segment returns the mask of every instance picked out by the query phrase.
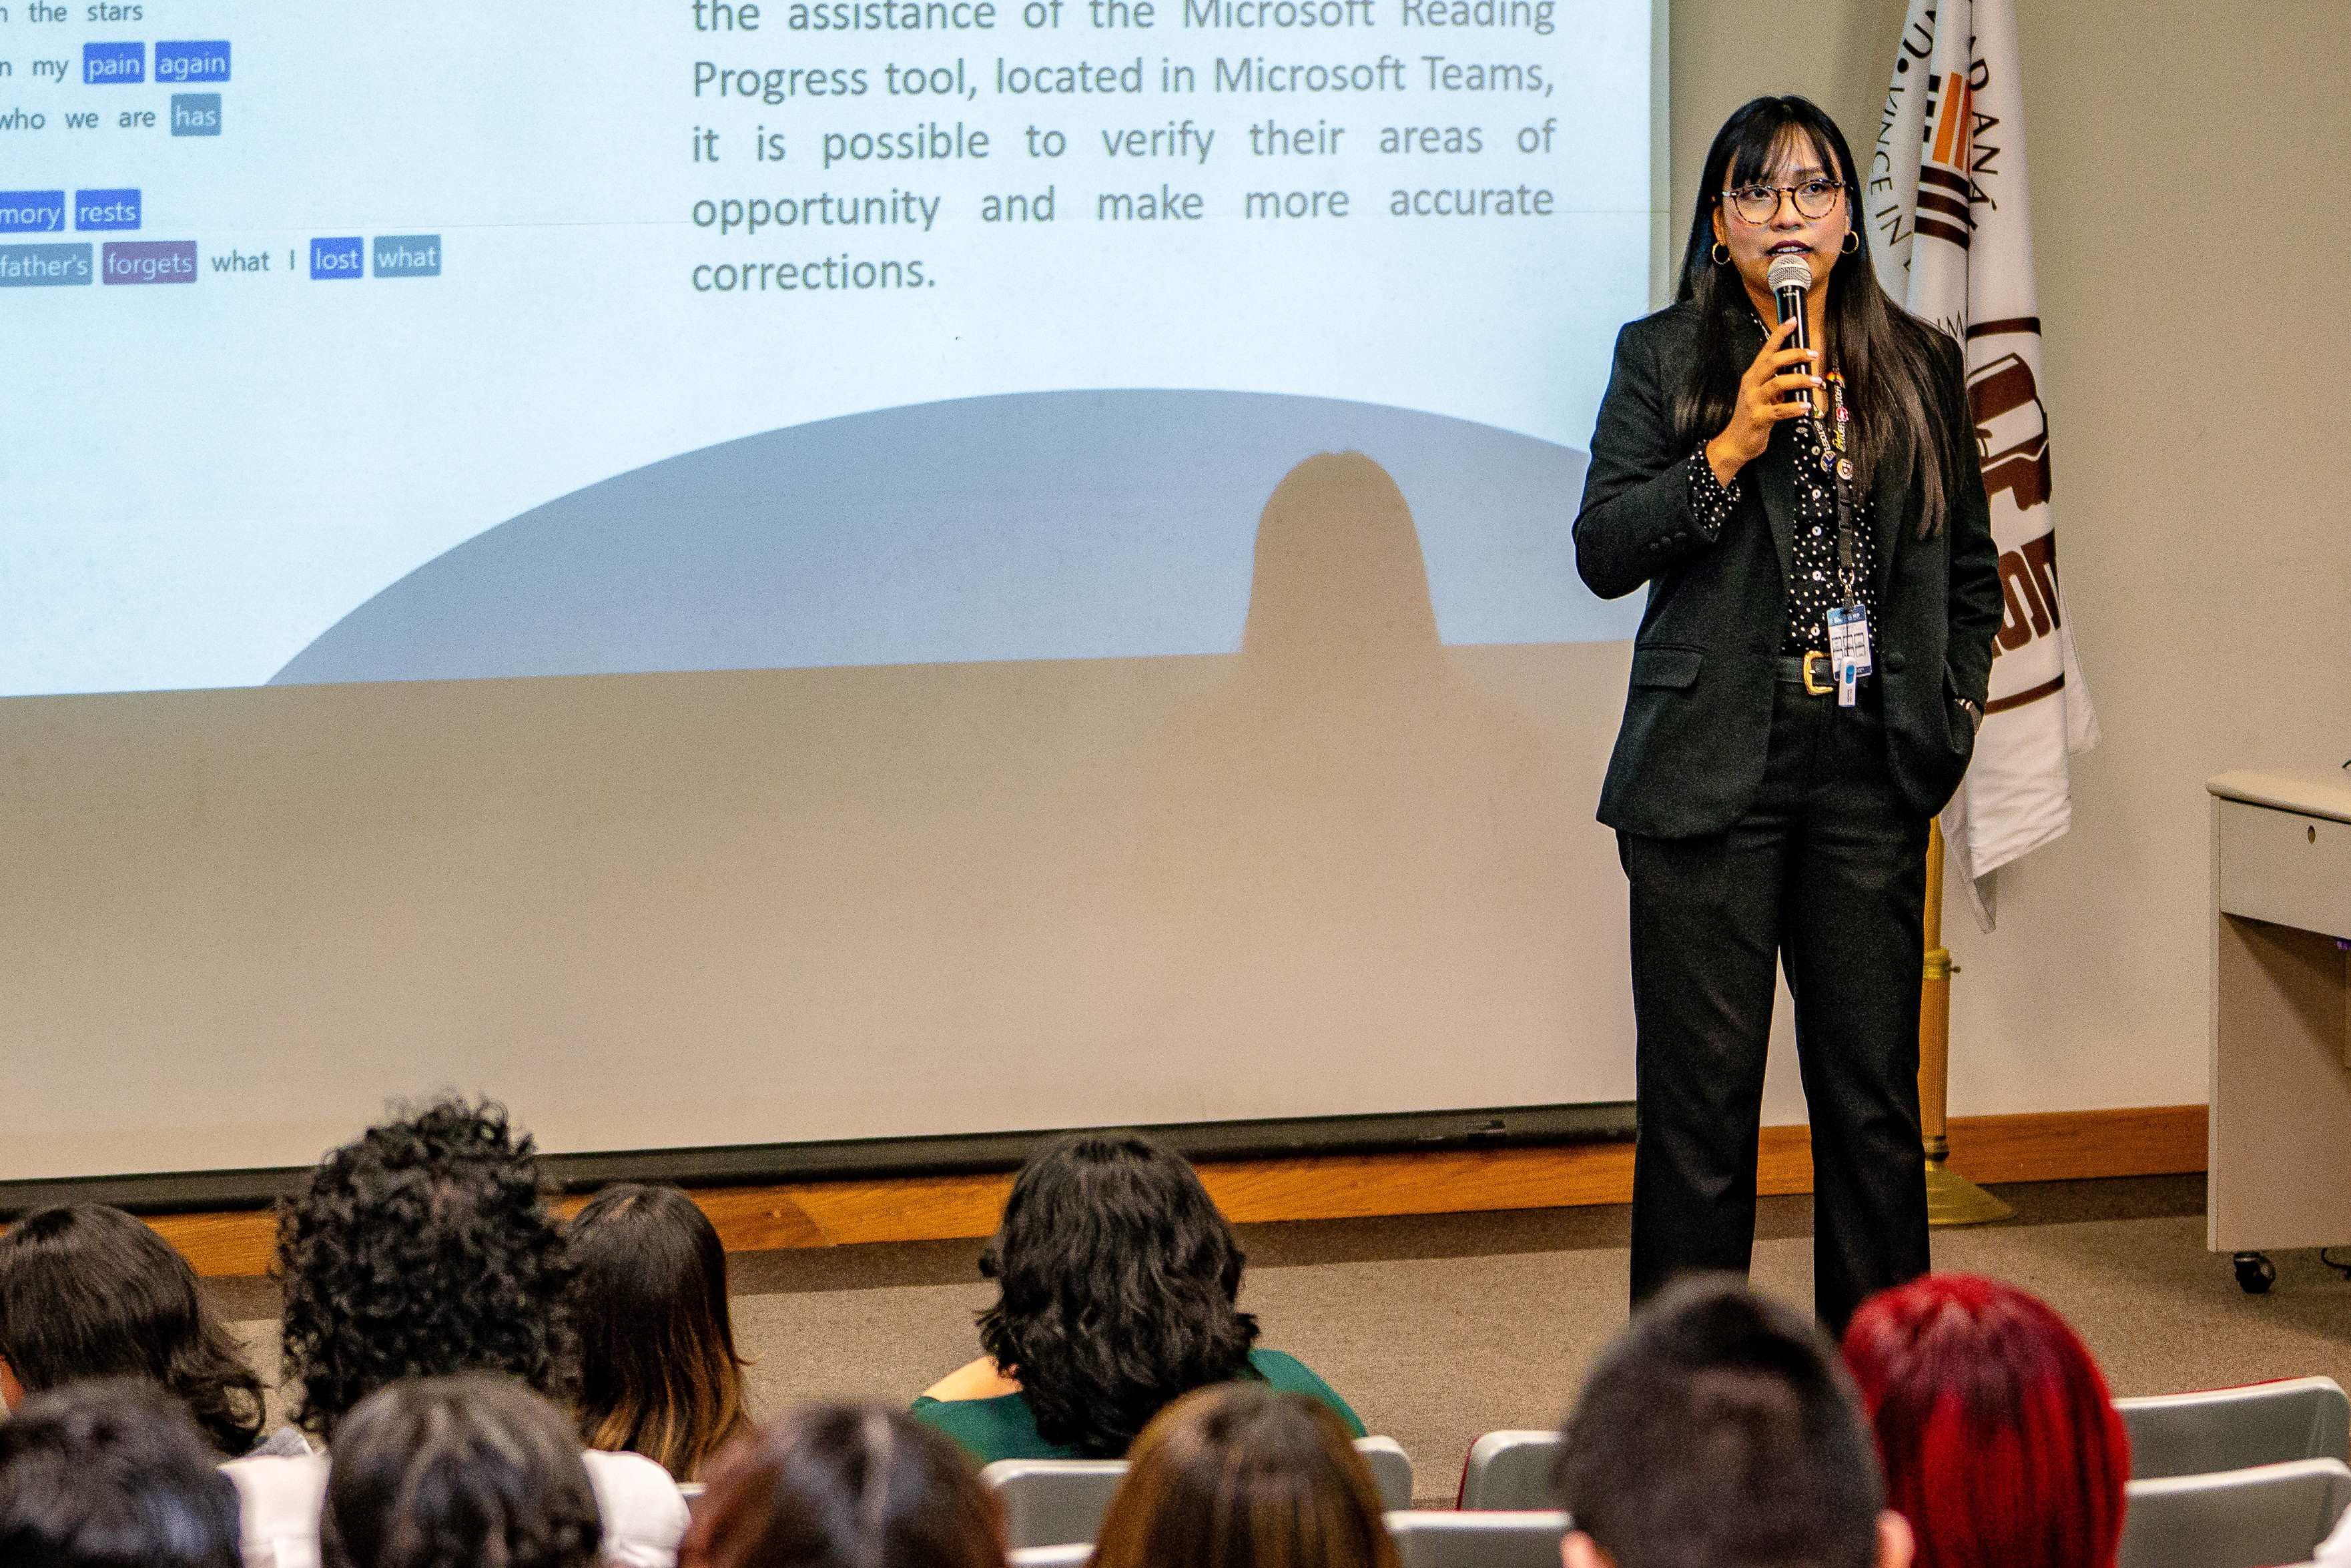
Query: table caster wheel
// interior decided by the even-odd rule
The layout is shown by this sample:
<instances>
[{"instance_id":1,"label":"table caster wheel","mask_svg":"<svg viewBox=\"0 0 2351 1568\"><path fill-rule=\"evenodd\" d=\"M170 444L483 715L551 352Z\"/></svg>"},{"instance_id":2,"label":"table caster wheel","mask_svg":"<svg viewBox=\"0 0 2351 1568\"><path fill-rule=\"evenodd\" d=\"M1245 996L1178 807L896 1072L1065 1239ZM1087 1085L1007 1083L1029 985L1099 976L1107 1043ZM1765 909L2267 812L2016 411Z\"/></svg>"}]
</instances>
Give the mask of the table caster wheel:
<instances>
[{"instance_id":1,"label":"table caster wheel","mask_svg":"<svg viewBox=\"0 0 2351 1568\"><path fill-rule=\"evenodd\" d=\"M2243 1292L2252 1295L2266 1294L2278 1278L2275 1266L2263 1252L2250 1251L2235 1253L2232 1261L2236 1281Z\"/></svg>"}]
</instances>

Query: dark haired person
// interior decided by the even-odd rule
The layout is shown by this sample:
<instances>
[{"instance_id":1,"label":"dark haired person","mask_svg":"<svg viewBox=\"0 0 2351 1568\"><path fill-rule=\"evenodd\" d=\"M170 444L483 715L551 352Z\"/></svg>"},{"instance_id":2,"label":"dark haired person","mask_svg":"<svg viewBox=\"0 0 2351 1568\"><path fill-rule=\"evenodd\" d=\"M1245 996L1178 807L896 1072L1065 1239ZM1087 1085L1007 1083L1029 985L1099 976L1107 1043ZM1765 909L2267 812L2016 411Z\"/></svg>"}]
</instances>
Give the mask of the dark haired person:
<instances>
[{"instance_id":1,"label":"dark haired person","mask_svg":"<svg viewBox=\"0 0 2351 1568\"><path fill-rule=\"evenodd\" d=\"M570 1300L580 1348L577 1407L585 1441L591 1448L641 1453L660 1464L680 1481L695 1479L708 1458L746 1425L742 1367L731 1329L725 1249L708 1219L684 1192L670 1187L620 1184L601 1189L571 1221L566 1233L576 1274Z\"/></svg>"},{"instance_id":2,"label":"dark haired person","mask_svg":"<svg viewBox=\"0 0 2351 1568\"><path fill-rule=\"evenodd\" d=\"M954 1443L898 1413L872 1406L822 1403L792 1411L768 1428L736 1440L714 1463L706 1493L681 1553L686 1568L1003 1568L1006 1556L999 1504Z\"/></svg>"},{"instance_id":3,"label":"dark haired person","mask_svg":"<svg viewBox=\"0 0 2351 1568\"><path fill-rule=\"evenodd\" d=\"M1646 1304L1591 1370L1565 1427L1553 1476L1560 1504L1574 1521L1562 1546L1566 1568L1910 1568L1914 1538L1901 1515L1885 1509L1876 1453L1850 1381L1813 1324L1727 1278L1687 1278Z\"/></svg>"},{"instance_id":4,"label":"dark haired person","mask_svg":"<svg viewBox=\"0 0 2351 1568\"><path fill-rule=\"evenodd\" d=\"M324 1568L451 1568L456 1564L496 1564L502 1568L586 1568L597 1559L601 1532L597 1498L569 1422L549 1401L506 1377L471 1374L395 1384L369 1396L340 1425L319 1531Z\"/></svg>"},{"instance_id":5,"label":"dark haired person","mask_svg":"<svg viewBox=\"0 0 2351 1568\"><path fill-rule=\"evenodd\" d=\"M1992 1281L1967 1275L1928 1275L1869 1299L1849 1325L1842 1349L1874 1427L1891 1505L1907 1519L1918 1541L1918 1568L2115 1568L2123 1525L2130 1460L2127 1436L2094 1356L2059 1313L2029 1293Z\"/></svg>"},{"instance_id":6,"label":"dark haired person","mask_svg":"<svg viewBox=\"0 0 2351 1568\"><path fill-rule=\"evenodd\" d=\"M1364 1426L1335 1391L1291 1355L1253 1348L1259 1331L1254 1317L1236 1309L1245 1255L1188 1163L1136 1134L1082 1134L1061 1139L1029 1160L1017 1178L997 1232L982 1252L981 1272L998 1282L1000 1297L978 1318L983 1356L943 1379L914 1402L914 1416L946 1432L984 1462L1008 1458L1117 1458L1164 1406L1196 1387L1245 1377L1310 1396L1331 1406L1356 1437Z\"/></svg>"},{"instance_id":7,"label":"dark haired person","mask_svg":"<svg viewBox=\"0 0 2351 1568\"><path fill-rule=\"evenodd\" d=\"M1237 1382L1188 1394L1154 1417L1130 1450L1131 1469L1113 1500L1100 1531L1091 1568L1395 1568L1396 1555L1375 1485L1346 1427L1329 1407L1311 1398Z\"/></svg>"},{"instance_id":8,"label":"dark haired person","mask_svg":"<svg viewBox=\"0 0 2351 1568\"><path fill-rule=\"evenodd\" d=\"M25 1396L82 1379L135 1375L154 1382L180 1398L219 1455L307 1452L299 1432L285 1427L263 1439L264 1394L231 1335L206 1306L187 1260L151 1228L121 1210L97 1204L37 1209L0 1236L0 1400L13 1409Z\"/></svg>"},{"instance_id":9,"label":"dark haired person","mask_svg":"<svg viewBox=\"0 0 2351 1568\"><path fill-rule=\"evenodd\" d=\"M279 1215L277 1272L283 1290L284 1367L300 1420L332 1448L343 1419L376 1390L404 1380L471 1372L500 1373L556 1399L568 1398L574 1338L566 1306L573 1273L560 1227L543 1201L530 1138L514 1134L501 1106L445 1099L369 1131L327 1155ZM246 1568L306 1568L315 1561L327 1464L321 1458L237 1459L226 1467L241 1495ZM677 1485L657 1464L632 1454L590 1453L586 1460L601 1511L603 1560L634 1568L671 1568L687 1516Z\"/></svg>"},{"instance_id":10,"label":"dark haired person","mask_svg":"<svg viewBox=\"0 0 2351 1568\"><path fill-rule=\"evenodd\" d=\"M178 1401L148 1378L126 1377L78 1383L30 1396L0 1426L0 1563L10 1568L238 1568L238 1521L235 1491L216 1468L218 1458Z\"/></svg>"},{"instance_id":11,"label":"dark haired person","mask_svg":"<svg viewBox=\"0 0 2351 1568\"><path fill-rule=\"evenodd\" d=\"M543 1392L563 1395L575 1341L566 1305L573 1272L559 1224L544 1203L530 1138L512 1134L503 1107L447 1099L369 1130L323 1158L297 1197L280 1204L277 1271L283 1288L284 1368L301 1423L329 1441L340 1418L377 1388L399 1379L475 1370L503 1372Z\"/></svg>"},{"instance_id":12,"label":"dark haired person","mask_svg":"<svg viewBox=\"0 0 2351 1568\"><path fill-rule=\"evenodd\" d=\"M1681 1270L1747 1270L1752 1249L1757 1143L1776 958L1791 986L1815 1170L1815 1311L1835 1331L1864 1298L1928 1267L1916 1051L1928 826L1962 779L1981 716L2002 600L1957 342L1895 305L1877 282L1855 215L1861 179L1844 138L1826 114L1800 98L1759 98L1733 113L1715 138L1702 171L1676 304L1623 330L1596 426L1575 541L1581 576L1604 599L1646 588L1625 715L1600 798L1599 819L1615 829L1628 881L1638 1116L1632 1244L1635 1302ZM1802 263L1811 350L1790 348L1766 275L1783 255Z\"/></svg>"}]
</instances>

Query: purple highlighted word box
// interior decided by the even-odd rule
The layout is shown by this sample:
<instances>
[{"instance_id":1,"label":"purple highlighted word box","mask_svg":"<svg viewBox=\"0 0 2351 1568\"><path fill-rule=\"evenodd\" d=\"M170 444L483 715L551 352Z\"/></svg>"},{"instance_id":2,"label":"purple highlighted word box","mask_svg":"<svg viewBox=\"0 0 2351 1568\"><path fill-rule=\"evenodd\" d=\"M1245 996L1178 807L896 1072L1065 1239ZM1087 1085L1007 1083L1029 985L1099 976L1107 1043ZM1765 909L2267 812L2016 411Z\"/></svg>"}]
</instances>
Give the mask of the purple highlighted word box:
<instances>
[{"instance_id":1,"label":"purple highlighted word box","mask_svg":"<svg viewBox=\"0 0 2351 1568\"><path fill-rule=\"evenodd\" d=\"M194 283L198 275L196 243L192 241L110 242L102 247L101 279L105 285L133 286Z\"/></svg>"}]
</instances>

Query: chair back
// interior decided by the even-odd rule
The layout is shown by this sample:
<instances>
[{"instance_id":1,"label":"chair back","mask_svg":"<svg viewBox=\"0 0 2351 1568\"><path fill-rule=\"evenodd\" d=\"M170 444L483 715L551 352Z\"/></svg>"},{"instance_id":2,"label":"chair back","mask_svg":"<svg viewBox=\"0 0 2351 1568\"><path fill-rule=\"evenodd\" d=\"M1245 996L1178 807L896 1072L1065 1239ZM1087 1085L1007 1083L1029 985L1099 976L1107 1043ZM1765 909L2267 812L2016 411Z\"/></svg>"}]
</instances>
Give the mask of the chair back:
<instances>
[{"instance_id":1,"label":"chair back","mask_svg":"<svg viewBox=\"0 0 2351 1568\"><path fill-rule=\"evenodd\" d=\"M1093 1542L1082 1542L1047 1546L1012 1549L1008 1555L1009 1568L1082 1568L1091 1559L1095 1549Z\"/></svg>"},{"instance_id":2,"label":"chair back","mask_svg":"<svg viewBox=\"0 0 2351 1568\"><path fill-rule=\"evenodd\" d=\"M1547 1509L1553 1503L1551 1473L1561 1440L1557 1430L1500 1430L1483 1435L1472 1445L1465 1468L1458 1508L1468 1511L1527 1511Z\"/></svg>"},{"instance_id":3,"label":"chair back","mask_svg":"<svg viewBox=\"0 0 2351 1568\"><path fill-rule=\"evenodd\" d=\"M1014 1551L1094 1542L1109 1505L1128 1469L1125 1460L1005 1459L983 1467L981 1479L998 1493L1005 1511L1008 1545ZM1409 1509L1415 1474L1409 1458L1393 1438L1369 1436L1353 1444L1371 1472L1385 1509ZM1038 1568L1062 1568L1057 1564L1040 1564Z\"/></svg>"},{"instance_id":4,"label":"chair back","mask_svg":"<svg viewBox=\"0 0 2351 1568\"><path fill-rule=\"evenodd\" d=\"M1353 1446L1370 1471L1384 1511L1408 1511L1412 1508L1415 1474L1410 1458L1392 1437L1374 1436L1355 1440Z\"/></svg>"},{"instance_id":5,"label":"chair back","mask_svg":"<svg viewBox=\"0 0 2351 1568\"><path fill-rule=\"evenodd\" d=\"M2351 1462L2351 1398L2332 1377L2309 1376L2231 1388L2114 1401L2130 1437L2132 1479L2142 1479L2201 1474L2308 1458L2335 1458Z\"/></svg>"},{"instance_id":6,"label":"chair back","mask_svg":"<svg viewBox=\"0 0 2351 1568\"><path fill-rule=\"evenodd\" d=\"M1548 1511L1465 1512L1450 1511L1405 1511L1387 1513L1386 1521L1403 1568L1557 1568L1561 1561L1561 1541L1569 1522L1565 1514Z\"/></svg>"},{"instance_id":7,"label":"chair back","mask_svg":"<svg viewBox=\"0 0 2351 1568\"><path fill-rule=\"evenodd\" d=\"M2126 1487L2126 1510L2117 1568L2253 1568L2307 1561L2351 1504L2351 1469L2341 1459L2304 1459L2220 1473L2130 1481Z\"/></svg>"},{"instance_id":8,"label":"chair back","mask_svg":"<svg viewBox=\"0 0 2351 1568\"><path fill-rule=\"evenodd\" d=\"M1007 1543L1012 1550L1092 1542L1127 1467L1124 1460L1050 1459L1014 1458L993 1461L981 1469L981 1480L996 1491L1004 1508Z\"/></svg>"}]
</instances>

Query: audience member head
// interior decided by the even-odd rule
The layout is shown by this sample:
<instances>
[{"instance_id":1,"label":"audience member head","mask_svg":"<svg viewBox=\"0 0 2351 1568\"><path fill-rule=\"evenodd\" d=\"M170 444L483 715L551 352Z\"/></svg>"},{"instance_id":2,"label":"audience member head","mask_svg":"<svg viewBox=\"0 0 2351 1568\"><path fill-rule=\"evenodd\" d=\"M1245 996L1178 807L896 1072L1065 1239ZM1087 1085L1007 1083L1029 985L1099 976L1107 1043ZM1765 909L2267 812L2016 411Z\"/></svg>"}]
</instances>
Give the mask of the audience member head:
<instances>
[{"instance_id":1,"label":"audience member head","mask_svg":"<svg viewBox=\"0 0 2351 1568\"><path fill-rule=\"evenodd\" d=\"M1000 1505L956 1444L901 1413L879 1407L825 1403L803 1407L731 1444L712 1465L708 1489L680 1551L681 1568L1004 1568Z\"/></svg>"},{"instance_id":2,"label":"audience member head","mask_svg":"<svg viewBox=\"0 0 2351 1568\"><path fill-rule=\"evenodd\" d=\"M1395 1568L1396 1558L1375 1485L1346 1427L1328 1407L1311 1399L1245 1382L1194 1391L1163 1410L1144 1430L1130 1452L1131 1469L1104 1518L1092 1568Z\"/></svg>"},{"instance_id":3,"label":"audience member head","mask_svg":"<svg viewBox=\"0 0 2351 1568\"><path fill-rule=\"evenodd\" d=\"M725 1252L712 1223L684 1193L671 1187L616 1184L601 1191L568 1227L569 1250L578 1271L571 1296L580 1344L578 1405L584 1438L591 1448L634 1451L656 1460L680 1480L692 1479L712 1455L745 1424L743 1384L731 1326Z\"/></svg>"},{"instance_id":4,"label":"audience member head","mask_svg":"<svg viewBox=\"0 0 2351 1568\"><path fill-rule=\"evenodd\" d=\"M2111 1568L2116 1558L2129 1466L2127 1437L2095 1361L2073 1330L2045 1302L2012 1287L1969 1275L1932 1275L1881 1293L1865 1302L1847 1330L1843 1351L1875 1427L1890 1504L1908 1519L1917 1537L1919 1568Z\"/></svg>"},{"instance_id":5,"label":"audience member head","mask_svg":"<svg viewBox=\"0 0 2351 1568\"><path fill-rule=\"evenodd\" d=\"M236 1458L254 1447L265 1416L261 1386L222 1323L207 1310L187 1261L154 1230L118 1208L78 1204L35 1211L0 1238L0 1388L13 1406L21 1396L83 1379L122 1376L148 1378L181 1398L219 1455Z\"/></svg>"},{"instance_id":6,"label":"audience member head","mask_svg":"<svg viewBox=\"0 0 2351 1568\"><path fill-rule=\"evenodd\" d=\"M234 1487L217 1467L221 1456L205 1442L179 1402L149 1379L128 1377L82 1382L29 1396L0 1427L0 1562L11 1568L240 1568L238 1502Z\"/></svg>"},{"instance_id":7,"label":"audience member head","mask_svg":"<svg viewBox=\"0 0 2351 1568\"><path fill-rule=\"evenodd\" d=\"M1021 1384L1043 1438L1088 1457L1119 1457L1154 1415L1185 1392L1240 1375L1258 1332L1254 1318L1235 1309L1246 1256L1187 1162L1135 1134L1083 1134L1060 1140L1031 1159L1019 1173L980 1268L999 1285L999 1300L979 1317L981 1343L999 1368Z\"/></svg>"},{"instance_id":8,"label":"audience member head","mask_svg":"<svg viewBox=\"0 0 2351 1568\"><path fill-rule=\"evenodd\" d=\"M466 1371L501 1371L544 1393L566 1392L572 1344L567 1297L571 1273L561 1231L541 1199L528 1136L514 1137L500 1106L444 1099L406 1118L379 1125L327 1155L280 1214L277 1268L283 1286L285 1367L304 1424L329 1437L340 1417L375 1390L398 1380Z\"/></svg>"},{"instance_id":9,"label":"audience member head","mask_svg":"<svg viewBox=\"0 0 2351 1568\"><path fill-rule=\"evenodd\" d=\"M1859 1404L1831 1348L1810 1321L1729 1280L1697 1278L1677 1283L1646 1306L1593 1368L1565 1427L1554 1477L1561 1502L1575 1521L1562 1548L1567 1568L1907 1568L1911 1535L1900 1516L1885 1511L1877 1462Z\"/></svg>"},{"instance_id":10,"label":"audience member head","mask_svg":"<svg viewBox=\"0 0 2351 1568\"><path fill-rule=\"evenodd\" d=\"M393 1384L368 1396L339 1424L319 1523L322 1562L329 1568L584 1568L596 1561L601 1535L597 1502L571 1424L549 1401L510 1379L479 1373Z\"/></svg>"}]
</instances>

